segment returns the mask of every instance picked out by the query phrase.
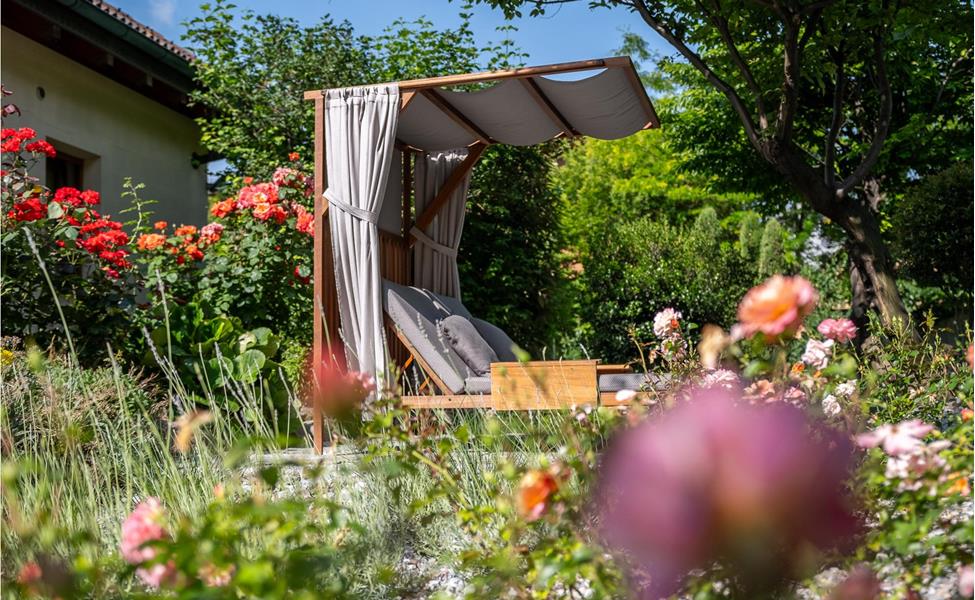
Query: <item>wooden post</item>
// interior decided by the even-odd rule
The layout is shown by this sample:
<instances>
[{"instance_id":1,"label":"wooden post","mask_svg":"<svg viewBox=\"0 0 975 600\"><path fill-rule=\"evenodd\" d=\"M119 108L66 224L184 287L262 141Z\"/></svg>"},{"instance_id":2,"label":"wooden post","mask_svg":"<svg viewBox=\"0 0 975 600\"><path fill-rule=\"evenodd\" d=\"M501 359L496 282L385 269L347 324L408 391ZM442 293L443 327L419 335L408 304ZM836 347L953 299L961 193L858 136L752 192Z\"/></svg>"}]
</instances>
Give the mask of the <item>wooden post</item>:
<instances>
[{"instance_id":1,"label":"wooden post","mask_svg":"<svg viewBox=\"0 0 975 600\"><path fill-rule=\"evenodd\" d=\"M322 195L327 186L326 157L324 129L326 115L325 98L320 96L315 99L314 162L314 206L315 228L313 258L313 276L314 284L312 370L313 376L319 376L323 368L344 368L344 355L333 353L333 346L339 343L339 319L334 274L328 206ZM313 396L312 414L314 447L320 454L324 447L324 417L321 402L321 394L315 392Z\"/></svg>"}]
</instances>

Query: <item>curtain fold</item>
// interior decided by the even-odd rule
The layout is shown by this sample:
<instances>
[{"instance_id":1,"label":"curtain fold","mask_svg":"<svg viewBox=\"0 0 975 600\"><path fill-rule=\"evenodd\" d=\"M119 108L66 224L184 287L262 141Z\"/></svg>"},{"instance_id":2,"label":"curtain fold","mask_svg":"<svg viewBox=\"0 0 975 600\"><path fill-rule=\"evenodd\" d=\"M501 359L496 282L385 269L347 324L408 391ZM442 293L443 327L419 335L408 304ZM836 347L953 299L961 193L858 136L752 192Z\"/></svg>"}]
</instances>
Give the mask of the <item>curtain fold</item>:
<instances>
[{"instance_id":1,"label":"curtain fold","mask_svg":"<svg viewBox=\"0 0 975 600\"><path fill-rule=\"evenodd\" d=\"M391 171L399 113L399 88L393 85L327 90L325 94L326 111L325 126L326 169L328 187L324 195L329 204L329 218L340 321L340 332L345 346L348 368L385 378L386 360L378 229L377 225Z\"/></svg>"},{"instance_id":2,"label":"curtain fold","mask_svg":"<svg viewBox=\"0 0 975 600\"><path fill-rule=\"evenodd\" d=\"M470 177L470 172L456 188L431 224L422 231L415 227L412 231L417 241L413 248L414 285L444 295L460 299L460 281L457 263L457 254L463 230ZM464 160L469 152L465 149L460 149L418 155L415 167L415 186L416 212L418 216L432 202L450 175Z\"/></svg>"}]
</instances>

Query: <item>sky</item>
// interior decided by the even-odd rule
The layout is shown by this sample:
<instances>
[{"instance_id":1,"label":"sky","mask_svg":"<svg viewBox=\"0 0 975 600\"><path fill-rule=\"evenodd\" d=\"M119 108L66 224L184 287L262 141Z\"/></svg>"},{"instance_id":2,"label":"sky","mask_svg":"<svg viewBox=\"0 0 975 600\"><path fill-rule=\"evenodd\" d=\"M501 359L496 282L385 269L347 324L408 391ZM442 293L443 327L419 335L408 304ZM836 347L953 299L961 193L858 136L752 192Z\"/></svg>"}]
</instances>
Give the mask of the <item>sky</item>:
<instances>
[{"instance_id":1,"label":"sky","mask_svg":"<svg viewBox=\"0 0 975 600\"><path fill-rule=\"evenodd\" d=\"M519 30L508 34L528 56L527 65L538 65L611 56L619 46L623 32L628 30L643 35L661 55L672 54L668 46L635 15L622 9L589 9L587 0L579 1L551 8L544 17L523 17L512 22ZM296 18L304 24L312 24L325 14L330 14L337 21L348 20L359 34L376 35L397 18L412 20L422 16L431 21L439 28L454 27L460 22L461 1L429 0L234 0L240 10L251 9L258 13L272 13ZM178 44L184 28L182 22L200 14L199 6L204 0L108 0ZM479 4L475 9L471 24L479 43L502 40L495 27L507 24L501 11Z\"/></svg>"}]
</instances>

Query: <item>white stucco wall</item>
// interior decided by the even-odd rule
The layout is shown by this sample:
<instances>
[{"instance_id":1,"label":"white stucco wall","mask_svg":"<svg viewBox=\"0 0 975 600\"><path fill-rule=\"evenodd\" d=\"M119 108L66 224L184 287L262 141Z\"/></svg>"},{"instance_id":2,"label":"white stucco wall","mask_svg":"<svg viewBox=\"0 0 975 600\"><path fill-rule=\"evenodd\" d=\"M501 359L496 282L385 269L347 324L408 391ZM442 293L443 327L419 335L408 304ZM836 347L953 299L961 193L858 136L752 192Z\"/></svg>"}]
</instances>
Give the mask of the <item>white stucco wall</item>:
<instances>
[{"instance_id":1,"label":"white stucco wall","mask_svg":"<svg viewBox=\"0 0 975 600\"><path fill-rule=\"evenodd\" d=\"M3 26L0 38L0 77L5 88L15 93L6 99L19 107L23 115L5 120L4 127L32 127L43 138L98 156L85 166L84 185L102 194L102 212L121 218L118 211L129 204L120 197L125 176L146 185L140 196L159 201L151 207L155 218L175 223L204 224L207 216L206 166L194 169L191 164L191 154L199 149L199 130L191 119L113 81ZM32 173L45 182L45 165L42 159ZM41 100L35 90L40 86L46 91Z\"/></svg>"}]
</instances>

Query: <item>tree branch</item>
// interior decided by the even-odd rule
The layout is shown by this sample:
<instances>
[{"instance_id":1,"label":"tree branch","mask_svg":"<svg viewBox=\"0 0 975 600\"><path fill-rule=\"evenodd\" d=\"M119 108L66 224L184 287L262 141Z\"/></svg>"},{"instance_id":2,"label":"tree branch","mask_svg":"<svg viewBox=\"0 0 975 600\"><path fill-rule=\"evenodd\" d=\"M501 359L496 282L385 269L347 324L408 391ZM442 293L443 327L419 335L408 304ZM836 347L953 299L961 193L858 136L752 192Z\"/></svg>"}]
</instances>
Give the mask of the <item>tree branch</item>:
<instances>
[{"instance_id":1,"label":"tree branch","mask_svg":"<svg viewBox=\"0 0 975 600\"><path fill-rule=\"evenodd\" d=\"M733 88L716 74L703 60L699 55L692 50L680 39L658 18L651 13L644 0L626 0L624 3L633 7L640 15L643 20L692 64L698 71L704 75L711 85L726 96L744 126L745 132L752 145L761 152L763 151L759 135L750 113L741 98Z\"/></svg>"},{"instance_id":2,"label":"tree branch","mask_svg":"<svg viewBox=\"0 0 975 600\"><path fill-rule=\"evenodd\" d=\"M699 1L698 4L716 27L726 47L733 62L745 81L755 100L759 122L759 126L764 132L768 127L768 118L761 90L751 71L743 59L731 35L728 19L722 14L718 0L713 0L714 13L709 12Z\"/></svg>"},{"instance_id":3,"label":"tree branch","mask_svg":"<svg viewBox=\"0 0 975 600\"><path fill-rule=\"evenodd\" d=\"M886 44L885 39L885 33L882 29L874 38L874 49L876 65L876 85L881 97L881 104L877 123L869 149L863 160L850 176L843 180L836 191L836 197L841 200L855 187L861 183L874 167L881 153L889 131L892 107L892 91L887 77L885 53Z\"/></svg>"},{"instance_id":4,"label":"tree branch","mask_svg":"<svg viewBox=\"0 0 975 600\"><path fill-rule=\"evenodd\" d=\"M832 115L825 142L824 153L824 182L829 188L834 188L836 175L835 170L836 142L843 121L842 112L846 82L845 78L844 55L842 46L837 49L830 49L829 52L836 64L837 70L833 96Z\"/></svg>"},{"instance_id":5,"label":"tree branch","mask_svg":"<svg viewBox=\"0 0 975 600\"><path fill-rule=\"evenodd\" d=\"M784 12L782 20L785 32L783 56L783 69L782 96L779 106L776 127L776 137L781 141L791 140L794 123L798 106L799 62L799 34L796 15Z\"/></svg>"}]
</instances>

